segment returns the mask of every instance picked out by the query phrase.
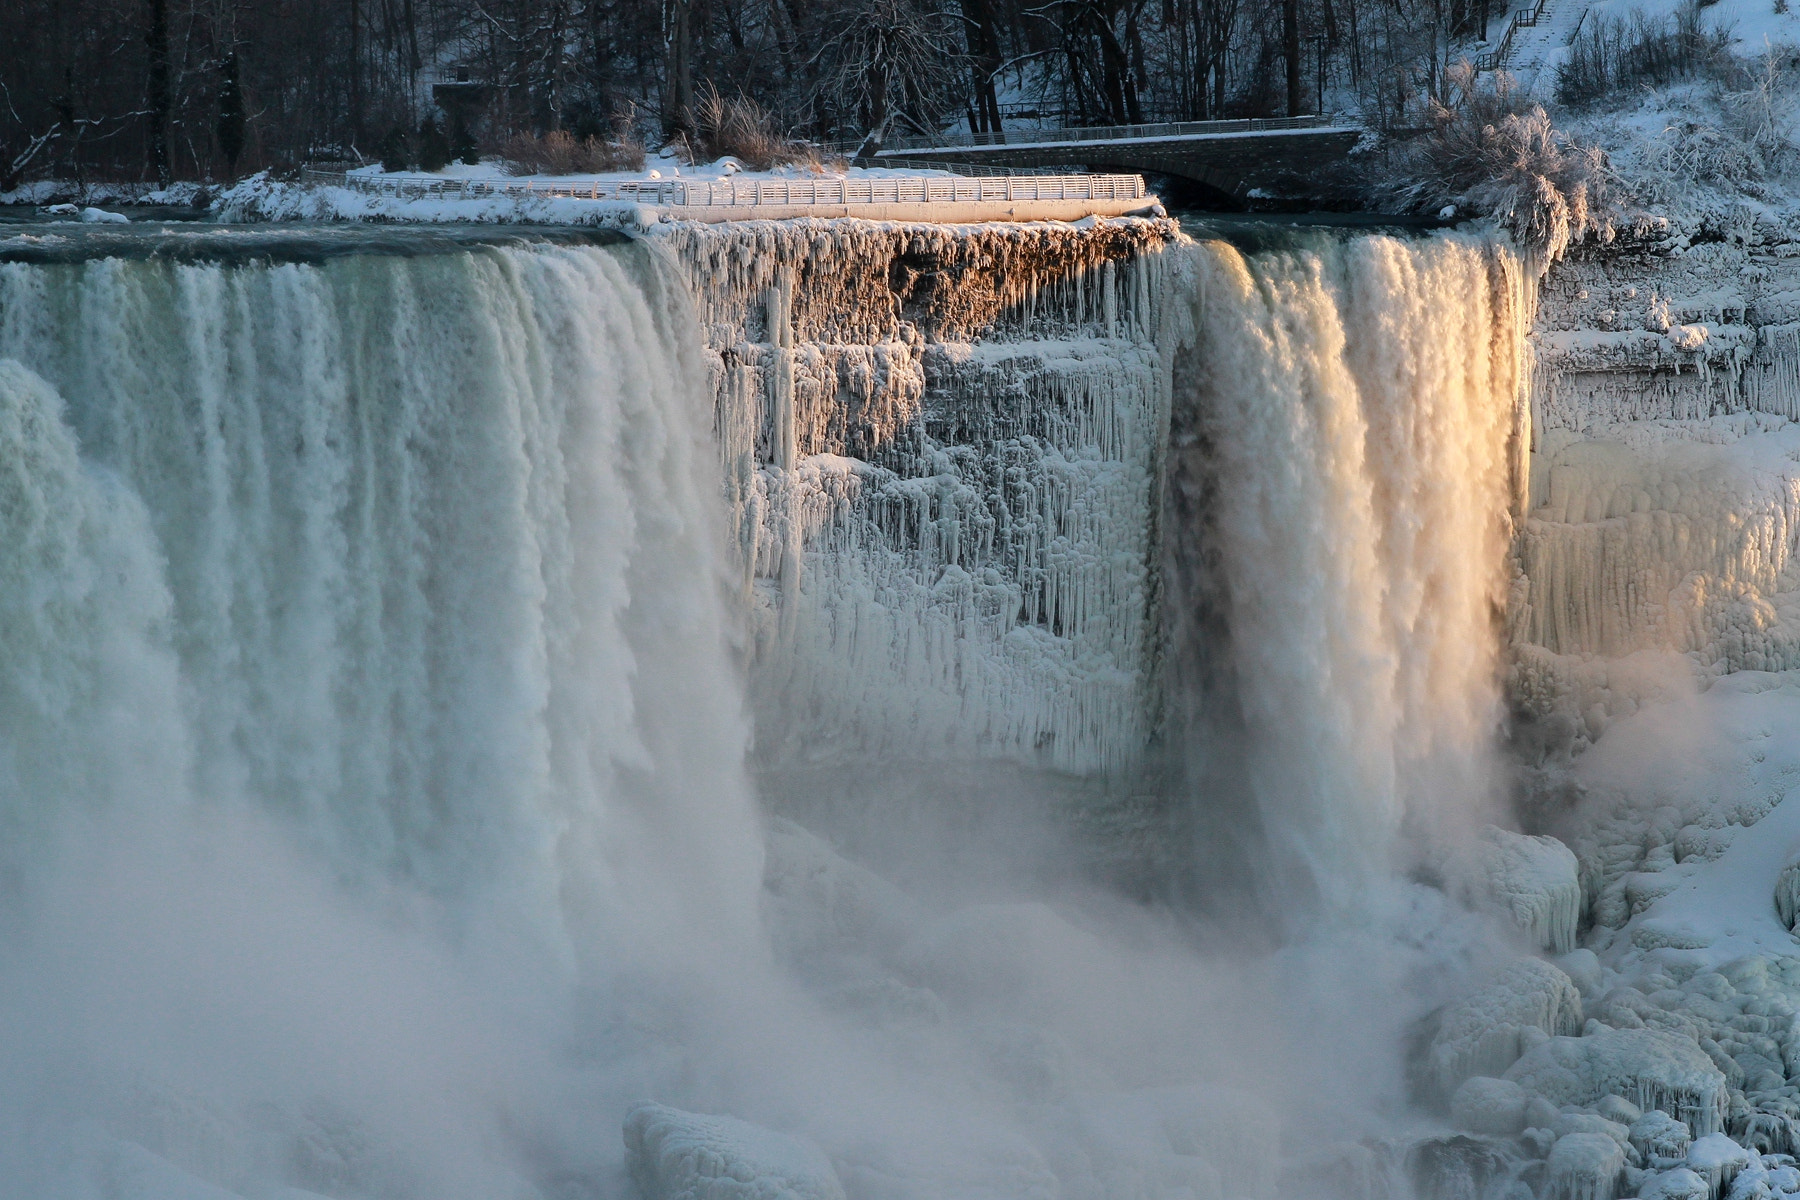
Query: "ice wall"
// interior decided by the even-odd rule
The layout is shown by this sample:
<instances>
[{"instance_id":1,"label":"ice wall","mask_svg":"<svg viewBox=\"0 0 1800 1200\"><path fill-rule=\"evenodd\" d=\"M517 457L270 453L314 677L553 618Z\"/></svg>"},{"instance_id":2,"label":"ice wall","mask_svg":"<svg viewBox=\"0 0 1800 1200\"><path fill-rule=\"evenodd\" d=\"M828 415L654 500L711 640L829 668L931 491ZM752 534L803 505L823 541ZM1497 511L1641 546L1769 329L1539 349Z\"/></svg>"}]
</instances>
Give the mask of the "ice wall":
<instances>
[{"instance_id":1,"label":"ice wall","mask_svg":"<svg viewBox=\"0 0 1800 1200\"><path fill-rule=\"evenodd\" d=\"M1543 284L1536 331L1530 513L1519 538L1520 581L1513 608L1513 639L1519 648L1513 689L1524 710L1542 716L1561 706L1602 715L1610 708L1630 711L1635 684L1612 686L1584 656L1618 659L1644 651L1681 653L1700 674L1800 666L1795 556L1800 481L1795 451L1800 402L1800 246L1785 229L1746 217L1703 239L1686 238L1585 251L1555 266Z\"/></svg>"},{"instance_id":2,"label":"ice wall","mask_svg":"<svg viewBox=\"0 0 1800 1200\"><path fill-rule=\"evenodd\" d=\"M1357 237L1247 255L1219 242L1194 248L1193 340L1176 367L1165 543L1173 717L1169 733L1199 804L1223 814L1202 846L1204 870L1230 869L1218 846L1243 845L1252 886L1283 908L1342 910L1367 902L1372 882L1390 868L1403 827L1429 840L1456 832L1493 794L1491 747L1500 712L1497 617L1506 598L1506 554L1521 475L1526 289L1517 259L1505 248L1471 238Z\"/></svg>"},{"instance_id":3,"label":"ice wall","mask_svg":"<svg viewBox=\"0 0 1800 1200\"><path fill-rule=\"evenodd\" d=\"M750 682L761 763L780 767L825 762L1006 760L1094 776L1128 771L1139 763L1155 720L1152 637L1155 489L1165 419L1167 372L1158 344L1165 247L1178 235L1169 221L1126 220L962 227L817 220L677 226L666 240L693 283L703 322L744 593L752 602L754 641Z\"/></svg>"}]
</instances>

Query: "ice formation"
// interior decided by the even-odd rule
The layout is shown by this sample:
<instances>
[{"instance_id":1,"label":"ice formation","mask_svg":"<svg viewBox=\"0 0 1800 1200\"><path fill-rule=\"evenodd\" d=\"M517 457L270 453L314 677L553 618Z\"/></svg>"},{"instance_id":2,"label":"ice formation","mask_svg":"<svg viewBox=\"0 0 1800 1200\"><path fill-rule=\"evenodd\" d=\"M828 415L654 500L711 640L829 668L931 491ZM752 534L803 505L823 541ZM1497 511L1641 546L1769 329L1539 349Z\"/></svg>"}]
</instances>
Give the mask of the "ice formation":
<instances>
[{"instance_id":1,"label":"ice formation","mask_svg":"<svg viewBox=\"0 0 1800 1200\"><path fill-rule=\"evenodd\" d=\"M1601 1133L1572 1133L1558 1139L1548 1157L1544 1195L1547 1200L1611 1200L1618 1195L1618 1186L1625 1167L1625 1152L1615 1140Z\"/></svg>"},{"instance_id":2,"label":"ice formation","mask_svg":"<svg viewBox=\"0 0 1800 1200\"><path fill-rule=\"evenodd\" d=\"M1650 1029L1604 1029L1582 1037L1553 1037L1522 1056L1503 1076L1557 1104L1590 1105L1608 1095L1619 1095L1645 1110L1660 1109L1684 1122L1697 1139L1724 1130L1729 1102L1727 1080L1708 1055L1688 1037Z\"/></svg>"},{"instance_id":3,"label":"ice formation","mask_svg":"<svg viewBox=\"0 0 1800 1200\"><path fill-rule=\"evenodd\" d=\"M1582 887L1575 854L1554 837L1526 835L1488 825L1468 848L1462 868L1483 900L1504 912L1540 948L1560 955L1574 950L1582 905Z\"/></svg>"},{"instance_id":4,"label":"ice formation","mask_svg":"<svg viewBox=\"0 0 1800 1200\"><path fill-rule=\"evenodd\" d=\"M751 682L761 762L979 757L1023 761L1083 773L1133 768L1150 733L1153 498L1167 388L1161 336L1163 256L1173 225L1126 219L1083 228L1052 224L962 227L830 221L743 222L727 227L674 225L660 239L693 281L705 335L744 591L756 612Z\"/></svg>"},{"instance_id":5,"label":"ice formation","mask_svg":"<svg viewBox=\"0 0 1800 1200\"><path fill-rule=\"evenodd\" d=\"M646 1101L630 1108L623 1125L630 1173L644 1200L844 1200L845 1191L824 1152L807 1142L727 1116L697 1114Z\"/></svg>"},{"instance_id":6,"label":"ice formation","mask_svg":"<svg viewBox=\"0 0 1800 1200\"><path fill-rule=\"evenodd\" d=\"M1427 1054L1437 1086L1448 1096L1469 1076L1495 1076L1506 1070L1526 1051L1547 1037L1579 1035L1584 1025L1580 995L1568 977L1554 965L1534 959L1522 959L1510 965L1493 981L1450 1004L1438 1017L1438 1027Z\"/></svg>"}]
</instances>

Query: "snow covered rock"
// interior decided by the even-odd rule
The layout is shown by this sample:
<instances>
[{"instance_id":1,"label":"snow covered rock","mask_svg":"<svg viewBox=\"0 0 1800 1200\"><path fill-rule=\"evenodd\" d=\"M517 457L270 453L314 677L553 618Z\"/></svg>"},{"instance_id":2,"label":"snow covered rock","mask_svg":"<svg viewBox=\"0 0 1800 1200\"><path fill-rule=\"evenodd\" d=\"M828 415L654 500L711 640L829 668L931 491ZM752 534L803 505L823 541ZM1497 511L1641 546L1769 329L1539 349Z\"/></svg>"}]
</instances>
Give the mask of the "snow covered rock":
<instances>
[{"instance_id":1,"label":"snow covered rock","mask_svg":"<svg viewBox=\"0 0 1800 1200\"><path fill-rule=\"evenodd\" d=\"M1710 1197L1718 1197L1730 1185L1739 1173L1759 1160L1759 1156L1753 1154L1721 1132L1697 1139L1689 1149L1686 1165L1708 1183Z\"/></svg>"},{"instance_id":2,"label":"snow covered rock","mask_svg":"<svg viewBox=\"0 0 1800 1200\"><path fill-rule=\"evenodd\" d=\"M1545 1200L1614 1200L1625 1165L1625 1152L1617 1141L1603 1133L1572 1133L1557 1140L1548 1158Z\"/></svg>"},{"instance_id":3,"label":"snow covered rock","mask_svg":"<svg viewBox=\"0 0 1800 1200\"><path fill-rule=\"evenodd\" d=\"M1557 967L1537 959L1521 959L1508 966L1497 978L1475 992L1447 1006L1440 1015L1439 1025L1428 1052L1430 1071L1439 1088L1447 1094L1469 1076L1499 1074L1545 1036L1579 1034L1583 1023L1581 998L1573 982Z\"/></svg>"},{"instance_id":4,"label":"snow covered rock","mask_svg":"<svg viewBox=\"0 0 1800 1200\"><path fill-rule=\"evenodd\" d=\"M1684 1167L1660 1173L1641 1187L1638 1200L1708 1200L1709 1190L1706 1181L1691 1170Z\"/></svg>"},{"instance_id":5,"label":"snow covered rock","mask_svg":"<svg viewBox=\"0 0 1800 1200\"><path fill-rule=\"evenodd\" d=\"M129 217L124 214L113 212L90 206L81 210L80 217L81 221L88 223L101 223L114 224L129 223Z\"/></svg>"},{"instance_id":6,"label":"snow covered rock","mask_svg":"<svg viewBox=\"0 0 1800 1200\"><path fill-rule=\"evenodd\" d=\"M1477 903L1484 900L1508 915L1542 949L1561 955L1575 949L1582 895L1577 858L1569 848L1553 837L1525 835L1490 826L1483 830L1466 857L1464 872Z\"/></svg>"},{"instance_id":7,"label":"snow covered rock","mask_svg":"<svg viewBox=\"0 0 1800 1200\"><path fill-rule=\"evenodd\" d=\"M1464 1081L1456 1090L1451 1099L1452 1122L1457 1128L1473 1133L1504 1137L1518 1134L1525 1128L1526 1110L1531 1096L1518 1083L1486 1076L1475 1076Z\"/></svg>"},{"instance_id":8,"label":"snow covered rock","mask_svg":"<svg viewBox=\"0 0 1800 1200\"><path fill-rule=\"evenodd\" d=\"M1646 1166L1661 1169L1685 1163L1693 1138L1686 1125L1661 1111L1652 1111L1647 1113L1630 1127L1630 1139Z\"/></svg>"},{"instance_id":9,"label":"snow covered rock","mask_svg":"<svg viewBox=\"0 0 1800 1200\"><path fill-rule=\"evenodd\" d=\"M1661 1109L1682 1121L1697 1138L1723 1131L1728 1105L1728 1089L1725 1077L1703 1050L1687 1037L1652 1029L1609 1029L1584 1038L1555 1037L1523 1055L1503 1076L1557 1104L1589 1106L1606 1095L1618 1094L1646 1110Z\"/></svg>"},{"instance_id":10,"label":"snow covered rock","mask_svg":"<svg viewBox=\"0 0 1800 1200\"><path fill-rule=\"evenodd\" d=\"M1579 1133L1592 1133L1609 1137L1626 1150L1630 1147L1628 1127L1590 1112L1573 1110L1561 1113L1550 1127L1559 1139Z\"/></svg>"},{"instance_id":11,"label":"snow covered rock","mask_svg":"<svg viewBox=\"0 0 1800 1200\"><path fill-rule=\"evenodd\" d=\"M812 1143L731 1117L692 1113L651 1102L639 1102L629 1110L623 1128L629 1172L646 1200L844 1200L846 1194L828 1158Z\"/></svg>"}]
</instances>

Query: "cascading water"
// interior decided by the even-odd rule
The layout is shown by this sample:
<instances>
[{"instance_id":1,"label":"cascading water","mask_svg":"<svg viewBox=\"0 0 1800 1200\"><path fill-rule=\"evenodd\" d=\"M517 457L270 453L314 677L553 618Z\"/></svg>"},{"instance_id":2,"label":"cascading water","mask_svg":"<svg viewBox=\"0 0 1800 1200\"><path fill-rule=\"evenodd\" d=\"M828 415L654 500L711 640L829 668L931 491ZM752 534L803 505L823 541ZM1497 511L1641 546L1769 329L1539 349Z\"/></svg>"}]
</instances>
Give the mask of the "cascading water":
<instances>
[{"instance_id":1,"label":"cascading water","mask_svg":"<svg viewBox=\"0 0 1800 1200\"><path fill-rule=\"evenodd\" d=\"M1339 912L1364 905L1373 883L1406 862L1395 855L1404 829L1439 849L1496 799L1496 734L1501 720L1498 622L1505 606L1507 549L1524 439L1522 378L1527 286L1510 251L1475 239L1366 237L1246 256L1220 242L1195 247L1195 344L1177 368L1166 541L1177 693L1202 803L1256 823L1254 885L1274 907Z\"/></svg>"},{"instance_id":2,"label":"cascading water","mask_svg":"<svg viewBox=\"0 0 1800 1200\"><path fill-rule=\"evenodd\" d=\"M13 1073L99 1071L113 1093L139 1076L234 1100L305 1102L308 1090L341 1095L358 1053L392 1057L368 1108L445 1108L434 1087L477 1094L448 1106L508 1103L483 1056L420 1047L395 989L451 987L427 965L367 961L422 952L397 934L366 928L281 872L339 878L364 905L518 983L519 1004L613 982L756 960L761 849L742 763L747 731L725 615L715 468L698 391L689 306L642 246L341 257L322 264L122 261L0 268L0 541L8 547L0 590L0 767L7 875L20 902L58 914L6 960ZM267 827L314 862L271 868L273 901L229 862L243 827ZM232 1030L219 1011L277 1009L290 989L297 1009L338 1010L355 1035L320 1017ZM495 1149L442 1146L440 1185L493 1196L494 1178L465 1168ZM298 1182L372 1188L352 1165L298 1169ZM27 1061L49 1045L119 1052L114 1062ZM13 1177L24 1193L60 1194L70 1183ZM229 1062L234 1032L269 1039ZM292 920L261 905L318 904ZM72 901L75 880L114 894ZM481 1026L441 1035L480 1047ZM119 1047L117 1031L137 1025L143 1042ZM88 945L44 945L54 928ZM215 1170L228 1185L255 1164ZM204 904L248 907L239 921ZM9 1103L44 1102L9 1087Z\"/></svg>"},{"instance_id":3,"label":"cascading water","mask_svg":"<svg viewBox=\"0 0 1800 1200\"><path fill-rule=\"evenodd\" d=\"M1355 238L1248 257L1217 242L1167 248L1160 302L1192 315L1181 351L1154 332L1151 272L1131 274L1126 321L1105 265L1099 326L1065 329L1057 351L881 343L920 406L966 386L988 426L1010 431L1012 395L1060 405L1005 441L996 502L973 455L935 451L923 484L777 439L761 463L749 367L722 359L709 408L697 326L674 264L647 244L433 246L430 253L273 254L252 235L233 262L136 257L0 266L0 811L4 823L0 1081L0 1196L628 1197L620 1121L639 1098L743 1116L814 1140L824 1152L661 1108L634 1109L625 1130L646 1200L683 1170L788 1171L769 1196L1130 1198L1380 1194L1386 1177L1317 1152L1405 1119L1399 1029L1445 989L1442 947L1467 933L1439 891L1388 880L1408 831L1436 845L1491 797L1500 609L1520 444L1521 278L1506 251L1468 238ZM878 599L761 631L750 696L791 689L820 730L907 712L918 726L815 751L834 767L871 746L1029 746L1045 728L1073 729L1050 763L1131 764L1160 714L1146 684L1159 536L1175 746L1188 775L1179 806L1220 814L1265 896L1351 914L1274 956L1198 954L1191 917L996 877L911 897L784 821L765 835L748 780L737 601L768 582L852 601L872 578ZM728 503L812 487L826 471L876 483L830 495L831 517L750 539L757 561L727 560ZM905 628L920 562L944 596L980 584L980 619ZM787 412L821 424L839 398L817 381ZM1067 673L1017 702L1005 682L1046 662ZM781 661L795 646L856 655L828 671ZM959 540L990 517L1022 551ZM788 331L770 335L770 361L808 365ZM865 669L920 692L871 699ZM1162 529L1149 514L1159 464L1169 482ZM1037 593L1014 588L1014 559L1041 571ZM1156 463L1162 411L1175 449ZM1000 390L1020 362L1031 385Z\"/></svg>"}]
</instances>

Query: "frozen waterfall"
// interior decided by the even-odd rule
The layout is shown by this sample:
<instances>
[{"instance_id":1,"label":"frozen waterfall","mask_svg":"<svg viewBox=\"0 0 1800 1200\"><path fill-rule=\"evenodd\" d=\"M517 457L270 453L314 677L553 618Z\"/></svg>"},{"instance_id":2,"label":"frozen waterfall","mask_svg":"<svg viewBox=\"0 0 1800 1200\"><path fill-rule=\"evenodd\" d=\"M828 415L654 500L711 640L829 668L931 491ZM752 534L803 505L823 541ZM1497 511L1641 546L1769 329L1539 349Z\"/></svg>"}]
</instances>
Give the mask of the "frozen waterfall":
<instances>
[{"instance_id":1,"label":"frozen waterfall","mask_svg":"<svg viewBox=\"0 0 1800 1200\"><path fill-rule=\"evenodd\" d=\"M1529 286L1510 251L1468 237L1356 237L1246 255L1218 241L1196 246L1193 345L1176 363L1166 549L1175 705L1203 806L1237 795L1226 822L1258 824L1261 837L1235 835L1255 856L1254 885L1274 902L1335 911L1356 908L1372 880L1394 867L1402 833L1440 844L1496 799L1495 746L1501 718L1499 632L1508 587L1507 556L1528 431L1522 389Z\"/></svg>"},{"instance_id":2,"label":"frozen waterfall","mask_svg":"<svg viewBox=\"0 0 1800 1200\"><path fill-rule=\"evenodd\" d=\"M1525 280L1507 249L1469 236L1302 238L1256 254L1135 222L967 230L799 221L615 238L271 231L105 242L106 252L0 264L0 1025L0 1198L658 1200L678 1194L1085 1200L1389 1195L1385 1165L1358 1143L1406 1108L1399 1031L1453 991L1446 963L1489 932L1447 888L1406 882L1394 868L1444 864L1495 798L1501 640L1523 484ZM1239 859L1246 887L1301 931L1275 956L1163 899L1171 861L1204 877ZM890 809L859 846L824 819L859 807Z\"/></svg>"},{"instance_id":3,"label":"frozen waterfall","mask_svg":"<svg viewBox=\"0 0 1800 1200\"><path fill-rule=\"evenodd\" d=\"M289 1178L323 1190L379 1188L394 1164L362 1161L331 1130L400 1145L429 1127L436 1194L501 1195L489 1107L510 1108L524 1065L492 1006L542 1009L576 990L757 961L761 847L742 761L749 731L732 654L716 470L688 300L675 276L642 246L537 247L293 262L96 261L0 268L0 817L9 903L49 915L0 958L0 1011L12 1035L0 1057L0 1138L41 1136L18 1107L133 1112L149 1146L224 1185L260 1175L259 1154L294 1159ZM0 1195L79 1195L75 1183L8 1170ZM514 982L517 992L456 998L464 972ZM269 1128L239 1130L235 1101L262 1103ZM77 1151L30 1155L15 1141L0 1158L48 1165ZM335 877L357 898L352 912L319 881ZM346 1101L339 1114L305 1108L320 1093Z\"/></svg>"}]
</instances>

